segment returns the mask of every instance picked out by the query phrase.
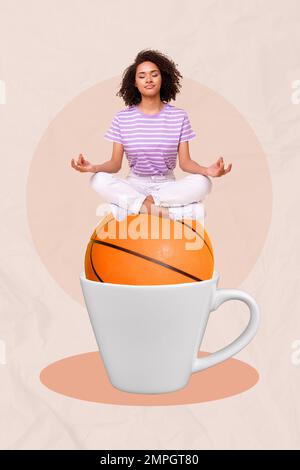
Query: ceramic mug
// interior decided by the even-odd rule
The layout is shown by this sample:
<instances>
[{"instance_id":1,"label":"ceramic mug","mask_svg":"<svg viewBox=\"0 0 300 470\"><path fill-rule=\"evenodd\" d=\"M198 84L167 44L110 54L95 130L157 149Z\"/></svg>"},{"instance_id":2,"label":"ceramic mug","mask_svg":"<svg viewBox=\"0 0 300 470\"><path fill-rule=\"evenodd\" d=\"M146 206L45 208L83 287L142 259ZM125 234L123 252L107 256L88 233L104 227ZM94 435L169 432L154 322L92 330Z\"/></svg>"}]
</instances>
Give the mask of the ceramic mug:
<instances>
[{"instance_id":1,"label":"ceramic mug","mask_svg":"<svg viewBox=\"0 0 300 470\"><path fill-rule=\"evenodd\" d=\"M211 279L197 282L162 285L129 285L109 283L87 280L84 272L80 273L80 282L85 302L101 356L111 384L119 390L136 393L149 394L172 392L183 388L187 385L192 373L211 367L233 356L246 346L255 336L259 323L259 308L254 299L246 292L235 289L218 289L219 273L215 271ZM249 323L241 335L226 347L203 358L197 358L210 314L224 302L230 300L240 300L248 305L250 312Z\"/></svg>"}]
</instances>

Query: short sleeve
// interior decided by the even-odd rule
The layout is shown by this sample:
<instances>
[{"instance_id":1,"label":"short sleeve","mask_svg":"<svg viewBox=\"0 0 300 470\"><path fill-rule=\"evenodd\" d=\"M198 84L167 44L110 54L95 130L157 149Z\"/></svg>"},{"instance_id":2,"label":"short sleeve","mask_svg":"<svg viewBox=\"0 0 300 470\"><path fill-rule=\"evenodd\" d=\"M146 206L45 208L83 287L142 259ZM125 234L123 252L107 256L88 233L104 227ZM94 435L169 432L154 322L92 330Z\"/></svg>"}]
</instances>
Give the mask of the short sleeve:
<instances>
[{"instance_id":1,"label":"short sleeve","mask_svg":"<svg viewBox=\"0 0 300 470\"><path fill-rule=\"evenodd\" d=\"M122 144L122 140L120 130L118 117L116 114L113 118L109 128L105 134L104 133L104 138L108 140L117 142Z\"/></svg>"},{"instance_id":2,"label":"short sleeve","mask_svg":"<svg viewBox=\"0 0 300 470\"><path fill-rule=\"evenodd\" d=\"M179 140L179 143L182 142L194 139L195 137L196 139L196 134L192 128L189 119L188 114L185 112Z\"/></svg>"}]
</instances>

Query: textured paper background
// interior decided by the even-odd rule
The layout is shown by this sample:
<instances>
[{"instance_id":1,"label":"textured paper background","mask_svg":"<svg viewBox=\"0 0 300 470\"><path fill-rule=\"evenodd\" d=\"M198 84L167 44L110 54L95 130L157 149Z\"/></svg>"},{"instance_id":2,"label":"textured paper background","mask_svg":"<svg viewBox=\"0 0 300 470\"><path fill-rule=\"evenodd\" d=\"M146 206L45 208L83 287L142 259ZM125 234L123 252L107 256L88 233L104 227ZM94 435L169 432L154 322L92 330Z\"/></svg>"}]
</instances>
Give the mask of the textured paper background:
<instances>
[{"instance_id":1,"label":"textured paper background","mask_svg":"<svg viewBox=\"0 0 300 470\"><path fill-rule=\"evenodd\" d=\"M6 101L0 100L1 204L1 284L0 447L16 449L46 449L133 448L180 449L300 448L300 410L298 397L300 389L300 365L293 354L300 338L299 302L299 191L300 105L293 95L293 84L300 79L300 6L298 1L185 1L153 1L145 6L137 1L29 1L0 1L0 80L5 81ZM28 221L26 192L32 159L38 143L53 119L76 96L100 82L119 76L140 49L156 48L173 58L184 76L210 88L234 105L253 129L267 157L272 185L272 219L264 246L252 269L240 285L228 286L243 289L253 295L261 308L262 322L256 339L237 356L255 367L260 372L260 382L249 391L231 398L194 405L149 407L108 405L76 400L53 393L39 382L39 373L44 366L63 357L97 349L84 307L68 294L50 274L40 258L33 240ZM228 330L218 328L218 317L214 318L203 345L204 350L215 350L232 340L246 324L247 310L233 302L219 309L228 317ZM219 183L219 191L230 192L230 179ZM73 193L73 205L80 201L80 193ZM205 155L205 164L215 161L212 155ZM44 187L42 176L47 180L47 168L41 176L41 193ZM109 159L111 146L107 141L105 148ZM69 192L75 191L68 181ZM253 178L253 193L257 183Z\"/></svg>"}]
</instances>

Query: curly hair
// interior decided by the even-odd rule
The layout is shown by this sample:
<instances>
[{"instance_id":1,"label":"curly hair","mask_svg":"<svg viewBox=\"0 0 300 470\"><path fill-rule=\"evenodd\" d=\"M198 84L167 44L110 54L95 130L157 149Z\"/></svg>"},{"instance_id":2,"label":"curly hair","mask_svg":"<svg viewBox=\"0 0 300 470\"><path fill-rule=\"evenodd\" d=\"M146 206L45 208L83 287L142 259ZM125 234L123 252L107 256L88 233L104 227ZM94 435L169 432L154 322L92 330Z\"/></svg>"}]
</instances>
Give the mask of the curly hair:
<instances>
[{"instance_id":1,"label":"curly hair","mask_svg":"<svg viewBox=\"0 0 300 470\"><path fill-rule=\"evenodd\" d=\"M160 71L162 78L160 92L160 97L163 102L168 102L172 99L175 100L176 94L180 92L181 85L178 80L183 77L182 76L176 67L175 63L165 55L156 50L144 49L138 53L133 64L127 67L123 73L121 87L116 95L122 97L127 107L128 106L135 105L141 102L141 94L135 84L135 78L137 66L145 61L150 61L156 64Z\"/></svg>"}]
</instances>

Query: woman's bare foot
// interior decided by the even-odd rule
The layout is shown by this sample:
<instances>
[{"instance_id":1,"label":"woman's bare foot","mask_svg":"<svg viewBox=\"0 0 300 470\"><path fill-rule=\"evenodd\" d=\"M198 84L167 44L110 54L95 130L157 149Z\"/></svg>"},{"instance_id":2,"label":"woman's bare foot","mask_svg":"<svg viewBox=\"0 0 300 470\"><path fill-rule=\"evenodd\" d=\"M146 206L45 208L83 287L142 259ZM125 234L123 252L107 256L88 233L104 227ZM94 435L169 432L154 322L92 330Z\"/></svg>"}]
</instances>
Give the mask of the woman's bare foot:
<instances>
[{"instance_id":1,"label":"woman's bare foot","mask_svg":"<svg viewBox=\"0 0 300 470\"><path fill-rule=\"evenodd\" d=\"M140 213L151 213L160 217L164 217L168 218L169 214L168 208L167 208L160 206L155 206L154 201L152 196L151 195L146 197L140 210Z\"/></svg>"},{"instance_id":2,"label":"woman's bare foot","mask_svg":"<svg viewBox=\"0 0 300 470\"><path fill-rule=\"evenodd\" d=\"M142 204L140 211L142 213L150 213L151 211L151 207L154 203L153 197L151 196L147 196L143 202L143 206Z\"/></svg>"}]
</instances>

